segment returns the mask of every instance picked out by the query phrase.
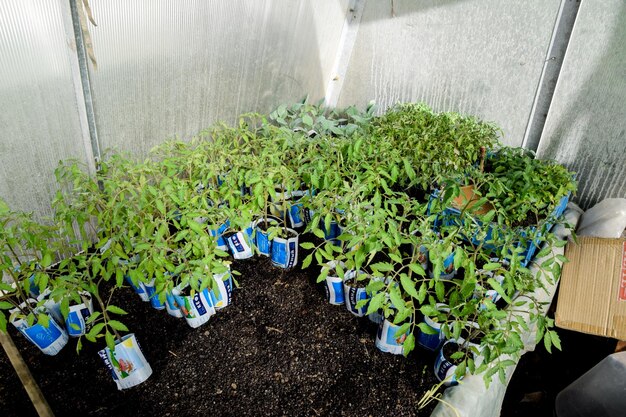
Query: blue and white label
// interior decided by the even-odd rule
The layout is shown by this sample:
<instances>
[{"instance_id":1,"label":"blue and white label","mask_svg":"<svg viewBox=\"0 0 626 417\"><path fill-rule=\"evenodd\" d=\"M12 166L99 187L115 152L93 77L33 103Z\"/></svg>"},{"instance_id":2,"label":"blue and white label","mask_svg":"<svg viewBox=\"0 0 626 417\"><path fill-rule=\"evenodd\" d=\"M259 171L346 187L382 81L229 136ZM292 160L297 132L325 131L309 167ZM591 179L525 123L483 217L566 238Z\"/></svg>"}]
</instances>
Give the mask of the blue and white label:
<instances>
[{"instance_id":1,"label":"blue and white label","mask_svg":"<svg viewBox=\"0 0 626 417\"><path fill-rule=\"evenodd\" d=\"M211 289L210 291L210 295L212 303L215 309L219 310L231 304L232 300L232 290L233 282L231 273L229 271L222 273L213 275L217 288Z\"/></svg>"},{"instance_id":2,"label":"blue and white label","mask_svg":"<svg viewBox=\"0 0 626 417\"><path fill-rule=\"evenodd\" d=\"M291 229L287 229L289 233L290 233L296 236L286 239L278 237L274 238L271 247L271 260L273 265L286 269L292 268L297 264L298 248L298 236L296 232Z\"/></svg>"},{"instance_id":3,"label":"blue and white label","mask_svg":"<svg viewBox=\"0 0 626 417\"><path fill-rule=\"evenodd\" d=\"M434 321L430 318L425 316L423 322L432 330L433 334L428 334L420 331L417 339L417 344L429 350L434 351L438 349L441 345L442 339L441 324Z\"/></svg>"},{"instance_id":4,"label":"blue and white label","mask_svg":"<svg viewBox=\"0 0 626 417\"><path fill-rule=\"evenodd\" d=\"M155 288L155 281L154 279L148 284L144 284L145 289L148 297L153 308L158 309L156 310L161 310L165 309L165 303L161 302Z\"/></svg>"},{"instance_id":5,"label":"blue and white label","mask_svg":"<svg viewBox=\"0 0 626 417\"><path fill-rule=\"evenodd\" d=\"M405 333L398 335L397 332L400 326L394 324L385 318L380 324L377 333L375 344L378 349L384 352L399 355L403 355L403 345L409 333L408 329Z\"/></svg>"},{"instance_id":6,"label":"blue and white label","mask_svg":"<svg viewBox=\"0 0 626 417\"><path fill-rule=\"evenodd\" d=\"M258 227L256 229L256 246L261 256L270 256L271 252L271 242L267 232Z\"/></svg>"},{"instance_id":7,"label":"blue and white label","mask_svg":"<svg viewBox=\"0 0 626 417\"><path fill-rule=\"evenodd\" d=\"M326 297L329 303L333 305L341 305L345 304L345 298L344 293L343 280L337 276L327 276L325 282L325 287Z\"/></svg>"},{"instance_id":8,"label":"blue and white label","mask_svg":"<svg viewBox=\"0 0 626 417\"><path fill-rule=\"evenodd\" d=\"M243 232L237 232L227 238L228 245L234 258L239 260L251 258L253 256L253 252L246 238L246 234Z\"/></svg>"},{"instance_id":9,"label":"blue and white label","mask_svg":"<svg viewBox=\"0 0 626 417\"><path fill-rule=\"evenodd\" d=\"M126 281L137 294L138 294L142 301L146 302L150 301L145 287L143 283L142 282L138 282L137 286L133 283L131 278L129 275L125 275L125 277L124 277Z\"/></svg>"},{"instance_id":10,"label":"blue and white label","mask_svg":"<svg viewBox=\"0 0 626 417\"><path fill-rule=\"evenodd\" d=\"M367 302L363 307L357 308L357 303L362 300L370 299L368 295L365 288L358 288L347 285L345 281L343 282L344 290L345 302L347 310L357 317L363 317L367 310ZM346 275L346 279L349 279L349 273L354 271L349 271Z\"/></svg>"},{"instance_id":11,"label":"blue and white label","mask_svg":"<svg viewBox=\"0 0 626 417\"><path fill-rule=\"evenodd\" d=\"M209 232L211 236L216 237L217 248L224 251L228 251L228 245L223 235L230 225L230 221L228 220L217 228L209 228Z\"/></svg>"},{"instance_id":12,"label":"blue and white label","mask_svg":"<svg viewBox=\"0 0 626 417\"><path fill-rule=\"evenodd\" d=\"M68 316L65 322L68 334L72 337L78 337L83 335L91 329L91 325L87 325L86 322L93 312L93 303L90 296L89 299L86 303L82 303L78 305L70 306Z\"/></svg>"},{"instance_id":13,"label":"blue and white label","mask_svg":"<svg viewBox=\"0 0 626 417\"><path fill-rule=\"evenodd\" d=\"M47 328L38 322L32 326L28 326L26 320L19 319L12 322L15 327L32 343L40 349L44 354L52 356L55 355L66 345L69 338L66 332L55 320L55 319L49 316L49 325Z\"/></svg>"},{"instance_id":14,"label":"blue and white label","mask_svg":"<svg viewBox=\"0 0 626 417\"><path fill-rule=\"evenodd\" d=\"M443 346L438 352L434 367L434 371L436 376L440 382L445 381L443 385L449 386L453 386L458 385L458 380L454 374L457 368L458 367L445 357L443 351Z\"/></svg>"},{"instance_id":15,"label":"blue and white label","mask_svg":"<svg viewBox=\"0 0 626 417\"><path fill-rule=\"evenodd\" d=\"M289 216L290 222L292 227L297 228L304 226L305 222L303 211L303 207L302 203L295 203L289 206Z\"/></svg>"}]
</instances>

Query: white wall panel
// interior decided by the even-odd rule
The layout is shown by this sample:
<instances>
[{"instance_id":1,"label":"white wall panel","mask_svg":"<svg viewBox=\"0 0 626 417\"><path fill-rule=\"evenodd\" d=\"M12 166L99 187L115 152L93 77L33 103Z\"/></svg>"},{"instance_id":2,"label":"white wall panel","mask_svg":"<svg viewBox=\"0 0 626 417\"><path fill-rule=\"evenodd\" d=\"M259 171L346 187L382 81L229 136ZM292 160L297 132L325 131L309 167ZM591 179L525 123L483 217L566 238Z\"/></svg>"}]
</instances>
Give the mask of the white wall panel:
<instances>
[{"instance_id":1,"label":"white wall panel","mask_svg":"<svg viewBox=\"0 0 626 417\"><path fill-rule=\"evenodd\" d=\"M155 145L170 137L188 138L218 120L233 122L240 113L251 111L268 111L280 103L297 101L308 94L313 101L323 98L337 50L347 8L347 0L192 0L186 1L164 0L101 0L90 2L98 26L90 28L99 69L91 71L91 76L98 133L102 149L116 148L144 154Z\"/></svg>"},{"instance_id":2,"label":"white wall panel","mask_svg":"<svg viewBox=\"0 0 626 417\"><path fill-rule=\"evenodd\" d=\"M339 101L340 105L357 104L363 106L370 100L375 100L382 110L398 102L423 101L440 111L451 110L474 114L484 119L497 122L503 129L505 143L512 145L521 145L559 8L560 0L407 0L381 1L367 0L357 39ZM392 3L394 7L395 17L392 16Z\"/></svg>"},{"instance_id":3,"label":"white wall panel","mask_svg":"<svg viewBox=\"0 0 626 417\"><path fill-rule=\"evenodd\" d=\"M62 4L56 0L1 0L0 6L0 196L15 210L34 211L41 215L50 214L50 200L56 188L53 172L60 159L75 158L86 162L85 149L83 143L70 62L75 53L72 49L72 37L65 35Z\"/></svg>"},{"instance_id":4,"label":"white wall panel","mask_svg":"<svg viewBox=\"0 0 626 417\"><path fill-rule=\"evenodd\" d=\"M578 173L580 184L578 197L582 206L586 208L607 197L626 197L626 2L622 0L584 1L580 7L538 150L539 156L558 160Z\"/></svg>"}]
</instances>

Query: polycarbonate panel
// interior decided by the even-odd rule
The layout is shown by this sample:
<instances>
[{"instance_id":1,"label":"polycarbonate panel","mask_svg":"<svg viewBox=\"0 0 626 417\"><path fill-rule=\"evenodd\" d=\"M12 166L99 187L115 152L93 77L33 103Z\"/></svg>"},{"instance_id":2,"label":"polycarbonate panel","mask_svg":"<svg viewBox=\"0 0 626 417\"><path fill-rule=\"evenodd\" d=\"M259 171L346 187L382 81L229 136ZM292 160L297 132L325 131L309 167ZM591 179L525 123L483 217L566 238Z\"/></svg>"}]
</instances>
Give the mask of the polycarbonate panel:
<instances>
[{"instance_id":1,"label":"polycarbonate panel","mask_svg":"<svg viewBox=\"0 0 626 417\"><path fill-rule=\"evenodd\" d=\"M560 0L528 0L524 1L498 0L396 0L392 1L367 1L348 70L339 101L340 105L357 104L364 107L370 100L375 100L382 110L398 102L424 101L439 111L450 110L477 115L484 119L496 122L504 130L504 143L521 146L559 8Z\"/></svg>"},{"instance_id":2,"label":"polycarbonate panel","mask_svg":"<svg viewBox=\"0 0 626 417\"><path fill-rule=\"evenodd\" d=\"M347 7L347 0L253 0L203 0L189 1L167 0L102 0L90 2L98 26L90 28L99 69L91 71L91 76L98 132L102 149L113 148L144 154L155 145L171 137L188 138L218 120L232 122L243 112L256 111L267 112L281 103L297 101L308 95L314 101L323 98L335 57Z\"/></svg>"},{"instance_id":3,"label":"polycarbonate panel","mask_svg":"<svg viewBox=\"0 0 626 417\"><path fill-rule=\"evenodd\" d=\"M626 197L626 3L622 0L608 0L603 2L582 2L576 19L538 151L538 156L556 159L578 173L579 185L578 200L583 208L588 208L606 197Z\"/></svg>"},{"instance_id":4,"label":"polycarbonate panel","mask_svg":"<svg viewBox=\"0 0 626 417\"><path fill-rule=\"evenodd\" d=\"M71 41L67 39L64 28L61 4L59 0L1 0L0 5L0 195L15 210L35 211L39 215L49 214L51 198L56 188L53 172L59 160L69 158L86 159L82 138L70 66Z\"/></svg>"}]
</instances>

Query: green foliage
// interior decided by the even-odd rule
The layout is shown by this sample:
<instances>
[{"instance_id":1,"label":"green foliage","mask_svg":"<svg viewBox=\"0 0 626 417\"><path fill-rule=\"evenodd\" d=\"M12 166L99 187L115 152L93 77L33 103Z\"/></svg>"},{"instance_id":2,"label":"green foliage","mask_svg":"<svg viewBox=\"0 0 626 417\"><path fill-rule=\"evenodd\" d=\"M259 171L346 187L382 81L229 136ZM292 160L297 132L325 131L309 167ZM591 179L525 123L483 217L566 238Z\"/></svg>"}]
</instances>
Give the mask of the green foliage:
<instances>
[{"instance_id":1,"label":"green foliage","mask_svg":"<svg viewBox=\"0 0 626 417\"><path fill-rule=\"evenodd\" d=\"M466 372L483 373L486 383L497 374L501 378L523 349L522 335L533 323L547 349L561 346L552 321L543 315L544 307L530 295L558 276L562 255L553 255L549 248L561 245L544 224L561 222L550 215L561 197L576 191L572 174L554 162L538 160L521 150L504 147L498 144L499 128L489 123L455 113L437 113L423 104L402 104L374 118L374 107L339 109L307 104L305 100L292 106L280 106L268 115L244 114L235 126L219 124L205 130L190 142L169 141L155 148L147 159L141 161L124 154L107 155L96 175L90 176L75 160L61 163L55 173L60 187L53 202L55 217L46 227L25 214L13 212L0 200L0 267L6 282L0 282L0 330L5 330L9 314L31 322L47 320L41 305L27 303L31 286L50 291L48 296L60 302L65 317L71 304L90 296L96 307L84 339L93 342L104 340L110 348L127 328L121 320L128 313L111 303L115 291L126 285L125 276L134 284L153 283L160 301L175 288L189 287L192 292L216 287L216 276L228 270L230 263L217 242L223 235L244 230L254 222L263 222L270 239L287 234L289 208L296 203L311 217L304 231L319 240L300 244L308 252L301 266L321 265L318 282L332 274L343 279L350 273L365 286L370 299L361 303L369 314L378 312L409 334L404 343L405 356L414 349L418 332L431 333L422 316L438 321L446 338L459 341L457 377ZM449 211L463 184L474 184L477 203ZM538 254L537 277L524 264L524 251L530 242L547 247ZM534 227L522 227L529 218ZM55 265L56 253L62 261Z\"/></svg>"}]
</instances>

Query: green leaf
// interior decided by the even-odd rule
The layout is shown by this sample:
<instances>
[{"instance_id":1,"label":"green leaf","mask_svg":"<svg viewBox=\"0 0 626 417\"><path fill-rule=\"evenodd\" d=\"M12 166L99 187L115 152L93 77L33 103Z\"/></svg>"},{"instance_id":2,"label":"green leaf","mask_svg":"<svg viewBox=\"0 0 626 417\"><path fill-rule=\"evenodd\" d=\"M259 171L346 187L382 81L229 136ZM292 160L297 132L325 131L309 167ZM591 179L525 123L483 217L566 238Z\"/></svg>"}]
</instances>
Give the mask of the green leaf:
<instances>
[{"instance_id":1,"label":"green leaf","mask_svg":"<svg viewBox=\"0 0 626 417\"><path fill-rule=\"evenodd\" d=\"M309 127L312 127L313 125L313 120L311 117L311 116L305 114L304 116L303 114L302 120L303 124Z\"/></svg>"},{"instance_id":2,"label":"green leaf","mask_svg":"<svg viewBox=\"0 0 626 417\"><path fill-rule=\"evenodd\" d=\"M405 274L401 274L400 280L403 288L406 292L408 294L412 297L417 299L419 296L415 286L417 284L412 280Z\"/></svg>"},{"instance_id":3,"label":"green leaf","mask_svg":"<svg viewBox=\"0 0 626 417\"><path fill-rule=\"evenodd\" d=\"M100 317L102 313L98 311L96 311L89 316L85 322L86 324L90 324L92 323Z\"/></svg>"},{"instance_id":4,"label":"green leaf","mask_svg":"<svg viewBox=\"0 0 626 417\"><path fill-rule=\"evenodd\" d=\"M485 271L490 271L498 269L501 267L501 264L497 262L492 262L485 264L482 269L487 270Z\"/></svg>"},{"instance_id":5,"label":"green leaf","mask_svg":"<svg viewBox=\"0 0 626 417\"><path fill-rule=\"evenodd\" d=\"M415 337L413 333L409 333L411 334L408 334L403 344L403 354L405 357L414 349L415 345Z\"/></svg>"},{"instance_id":6,"label":"green leaf","mask_svg":"<svg viewBox=\"0 0 626 417\"><path fill-rule=\"evenodd\" d=\"M122 309L118 307L113 305L108 305L110 306L107 306L106 310L114 314L123 315L129 314L127 312Z\"/></svg>"},{"instance_id":7,"label":"green leaf","mask_svg":"<svg viewBox=\"0 0 626 417\"><path fill-rule=\"evenodd\" d=\"M383 305L383 303L385 299L385 294L384 292L380 292L376 294L371 298L366 314L368 315L374 313L380 309Z\"/></svg>"},{"instance_id":8,"label":"green leaf","mask_svg":"<svg viewBox=\"0 0 626 417\"><path fill-rule=\"evenodd\" d=\"M409 269L418 275L424 277L426 276L426 273L423 267L418 263L411 263L408 265Z\"/></svg>"},{"instance_id":9,"label":"green leaf","mask_svg":"<svg viewBox=\"0 0 626 417\"><path fill-rule=\"evenodd\" d=\"M305 257L305 258L302 263L302 266L301 266L303 269L308 267L311 264L313 255L312 253Z\"/></svg>"},{"instance_id":10,"label":"green leaf","mask_svg":"<svg viewBox=\"0 0 626 417\"><path fill-rule=\"evenodd\" d=\"M384 272L389 272L394 270L393 265L386 263L382 262L378 262L371 265L370 266L372 269L377 271Z\"/></svg>"},{"instance_id":11,"label":"green leaf","mask_svg":"<svg viewBox=\"0 0 626 417\"><path fill-rule=\"evenodd\" d=\"M118 331L121 331L128 332L128 328L122 323L116 320L109 320L108 323L109 326L114 329Z\"/></svg>"},{"instance_id":12,"label":"green leaf","mask_svg":"<svg viewBox=\"0 0 626 417\"><path fill-rule=\"evenodd\" d=\"M392 302L394 307L400 311L402 311L406 309L405 303L403 298L401 296L399 289L396 287L392 287L389 293L391 302Z\"/></svg>"},{"instance_id":13,"label":"green leaf","mask_svg":"<svg viewBox=\"0 0 626 417\"><path fill-rule=\"evenodd\" d=\"M438 300L442 302L444 301L445 293L445 287L443 282L441 281L437 281L435 284L435 289L436 295Z\"/></svg>"},{"instance_id":14,"label":"green leaf","mask_svg":"<svg viewBox=\"0 0 626 417\"><path fill-rule=\"evenodd\" d=\"M402 324L396 331L394 335L395 338L397 339L409 331L411 324L410 322L405 322L407 323Z\"/></svg>"},{"instance_id":15,"label":"green leaf","mask_svg":"<svg viewBox=\"0 0 626 417\"><path fill-rule=\"evenodd\" d=\"M49 326L50 319L48 315L43 313L39 313L37 317L37 322L42 325L46 328L50 327Z\"/></svg>"},{"instance_id":16,"label":"green leaf","mask_svg":"<svg viewBox=\"0 0 626 417\"><path fill-rule=\"evenodd\" d=\"M548 353L552 353L551 351L552 341L551 337L551 333L550 331L546 331L544 335L544 340L543 338L545 348Z\"/></svg>"},{"instance_id":17,"label":"green leaf","mask_svg":"<svg viewBox=\"0 0 626 417\"><path fill-rule=\"evenodd\" d=\"M6 301L0 301L0 310L8 310L13 308L13 305L10 303Z\"/></svg>"},{"instance_id":18,"label":"green leaf","mask_svg":"<svg viewBox=\"0 0 626 417\"><path fill-rule=\"evenodd\" d=\"M107 330L105 334L105 339L107 347L113 352L115 351L115 339L113 335Z\"/></svg>"},{"instance_id":19,"label":"green leaf","mask_svg":"<svg viewBox=\"0 0 626 417\"><path fill-rule=\"evenodd\" d=\"M428 335L433 335L438 334L437 330L433 328L427 324L423 322L421 323L419 323L418 326L421 332Z\"/></svg>"},{"instance_id":20,"label":"green leaf","mask_svg":"<svg viewBox=\"0 0 626 417\"><path fill-rule=\"evenodd\" d=\"M562 350L560 338L556 332L557 331L549 331L550 335L551 342L558 350Z\"/></svg>"},{"instance_id":21,"label":"green leaf","mask_svg":"<svg viewBox=\"0 0 626 417\"><path fill-rule=\"evenodd\" d=\"M94 342L96 341L96 337L100 334L103 329L105 325L104 323L96 323L85 336L90 342Z\"/></svg>"},{"instance_id":22,"label":"green leaf","mask_svg":"<svg viewBox=\"0 0 626 417\"><path fill-rule=\"evenodd\" d=\"M51 263L52 261L52 257L51 253L47 252L44 255L42 260L41 261L41 265L43 268L47 268Z\"/></svg>"},{"instance_id":23,"label":"green leaf","mask_svg":"<svg viewBox=\"0 0 626 417\"><path fill-rule=\"evenodd\" d=\"M488 282L491 287L500 294L500 295L507 303L511 304L512 302L510 298L500 284L493 278L489 278L487 282Z\"/></svg>"},{"instance_id":24,"label":"green leaf","mask_svg":"<svg viewBox=\"0 0 626 417\"><path fill-rule=\"evenodd\" d=\"M302 242L300 245L303 249L308 250L312 249L316 246L311 242Z\"/></svg>"},{"instance_id":25,"label":"green leaf","mask_svg":"<svg viewBox=\"0 0 626 417\"><path fill-rule=\"evenodd\" d=\"M458 270L461 266L464 259L465 254L464 250L460 247L457 247L454 254L454 260L453 258L454 268L456 270Z\"/></svg>"}]
</instances>

